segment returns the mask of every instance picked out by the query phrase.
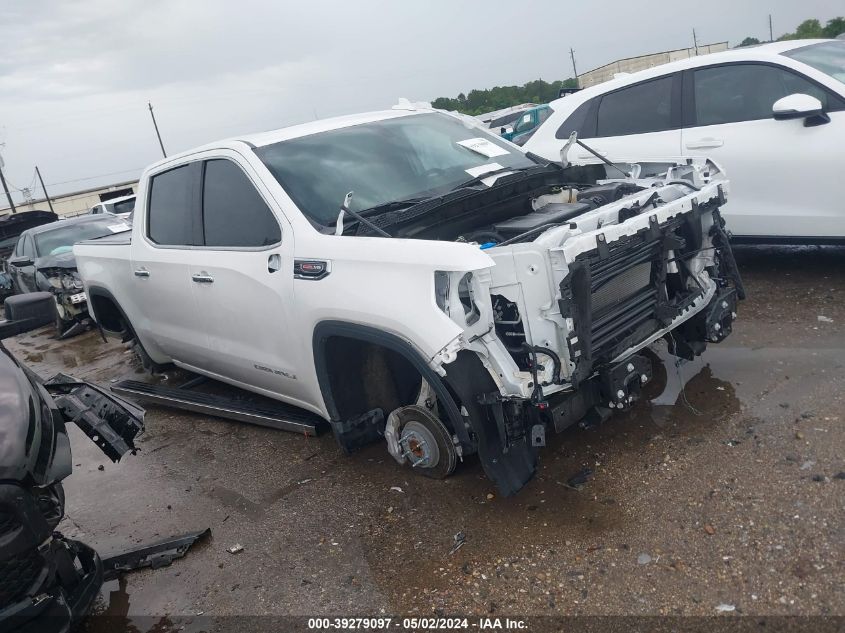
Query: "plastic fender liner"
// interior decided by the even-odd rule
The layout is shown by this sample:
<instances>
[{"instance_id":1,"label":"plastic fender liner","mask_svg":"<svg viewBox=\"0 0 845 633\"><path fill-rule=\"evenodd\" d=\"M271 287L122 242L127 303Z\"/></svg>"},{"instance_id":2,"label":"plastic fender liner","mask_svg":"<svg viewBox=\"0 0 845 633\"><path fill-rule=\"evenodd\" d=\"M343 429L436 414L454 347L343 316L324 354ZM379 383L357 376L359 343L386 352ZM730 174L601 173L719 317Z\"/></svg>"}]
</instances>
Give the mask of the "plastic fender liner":
<instances>
[{"instance_id":1,"label":"plastic fender liner","mask_svg":"<svg viewBox=\"0 0 845 633\"><path fill-rule=\"evenodd\" d=\"M538 450L530 444L528 432L518 441L510 443L505 451L505 442L490 406L481 404L478 397L492 392L499 393L496 385L479 358L474 352L464 350L459 352L456 361L445 366L447 374L445 379L469 414L469 421L478 443L478 454L485 473L496 485L500 493L504 496L514 495L532 479L536 472Z\"/></svg>"},{"instance_id":2,"label":"plastic fender liner","mask_svg":"<svg viewBox=\"0 0 845 633\"><path fill-rule=\"evenodd\" d=\"M338 442L345 451L354 450L358 446L347 446L342 431L346 426L341 418L332 390L328 364L326 346L330 338L335 336L355 339L379 345L391 350L402 356L416 369L432 388L442 409L461 443L465 454L472 452L474 446L466 428L457 405L442 380L412 346L409 342L397 336L372 327L340 321L322 321L315 327L312 341L315 369L320 390L323 397L333 431ZM379 416L370 412L361 412L374 418L384 419L384 412Z\"/></svg>"}]
</instances>

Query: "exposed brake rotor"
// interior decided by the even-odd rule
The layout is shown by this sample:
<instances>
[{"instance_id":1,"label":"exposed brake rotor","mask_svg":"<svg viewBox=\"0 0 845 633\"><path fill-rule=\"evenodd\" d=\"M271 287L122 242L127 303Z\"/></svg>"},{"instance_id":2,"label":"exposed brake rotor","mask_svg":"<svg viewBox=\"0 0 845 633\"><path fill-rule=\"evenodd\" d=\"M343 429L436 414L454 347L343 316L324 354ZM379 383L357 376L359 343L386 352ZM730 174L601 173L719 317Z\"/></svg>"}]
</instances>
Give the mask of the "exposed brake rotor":
<instances>
[{"instance_id":1,"label":"exposed brake rotor","mask_svg":"<svg viewBox=\"0 0 845 633\"><path fill-rule=\"evenodd\" d=\"M439 478L445 477L453 471L457 462L457 453L451 434L441 420L423 406L411 405L395 409L389 416L385 433L390 453L400 463L408 463L415 471L430 477Z\"/></svg>"}]
</instances>

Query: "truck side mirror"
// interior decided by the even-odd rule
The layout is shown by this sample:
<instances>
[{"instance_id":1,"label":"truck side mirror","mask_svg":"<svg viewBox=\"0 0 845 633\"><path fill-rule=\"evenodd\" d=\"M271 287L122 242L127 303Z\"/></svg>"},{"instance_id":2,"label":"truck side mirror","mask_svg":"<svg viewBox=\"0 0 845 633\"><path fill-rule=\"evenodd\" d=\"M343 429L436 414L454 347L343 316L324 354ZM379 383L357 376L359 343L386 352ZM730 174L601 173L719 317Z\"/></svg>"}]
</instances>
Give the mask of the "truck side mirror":
<instances>
[{"instance_id":1,"label":"truck side mirror","mask_svg":"<svg viewBox=\"0 0 845 633\"><path fill-rule=\"evenodd\" d=\"M782 98L775 102L772 108L773 116L775 120L786 120L803 118L805 127L809 127L824 124L830 122L830 118L824 111L822 104L820 100L812 96L804 94L796 93Z\"/></svg>"}]
</instances>

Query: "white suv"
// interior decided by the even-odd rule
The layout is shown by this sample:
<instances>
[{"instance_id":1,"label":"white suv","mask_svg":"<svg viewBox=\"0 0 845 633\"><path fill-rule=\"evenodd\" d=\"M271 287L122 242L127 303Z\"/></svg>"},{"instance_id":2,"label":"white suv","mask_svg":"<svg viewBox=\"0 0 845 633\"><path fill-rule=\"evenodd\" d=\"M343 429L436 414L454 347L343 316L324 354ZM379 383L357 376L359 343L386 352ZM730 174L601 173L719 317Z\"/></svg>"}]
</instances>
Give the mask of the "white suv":
<instances>
[{"instance_id":1,"label":"white suv","mask_svg":"<svg viewBox=\"0 0 845 633\"><path fill-rule=\"evenodd\" d=\"M774 241L829 242L845 240L845 203L838 183L845 146L845 42L832 40L806 40L775 43L701 56L652 68L594 86L551 103L554 113L523 147L534 153L554 160L573 131L593 149L618 161L685 155L709 156L724 166L733 183L730 206L724 214L736 241ZM568 157L576 161L593 158L584 148L575 148Z\"/></svg>"}]
</instances>

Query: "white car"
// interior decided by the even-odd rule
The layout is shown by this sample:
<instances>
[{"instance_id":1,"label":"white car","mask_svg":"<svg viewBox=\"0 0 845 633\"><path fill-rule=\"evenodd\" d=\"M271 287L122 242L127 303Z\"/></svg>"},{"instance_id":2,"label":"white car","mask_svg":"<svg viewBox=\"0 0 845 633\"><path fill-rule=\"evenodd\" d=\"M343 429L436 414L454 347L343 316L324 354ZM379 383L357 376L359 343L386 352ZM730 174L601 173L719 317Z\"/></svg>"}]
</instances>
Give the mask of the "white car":
<instances>
[{"instance_id":1,"label":"white car","mask_svg":"<svg viewBox=\"0 0 845 633\"><path fill-rule=\"evenodd\" d=\"M125 220L129 219L134 209L136 197L134 194L115 198L97 204L88 212L91 214L102 214L109 213Z\"/></svg>"},{"instance_id":2,"label":"white car","mask_svg":"<svg viewBox=\"0 0 845 633\"><path fill-rule=\"evenodd\" d=\"M422 474L443 478L461 458L475 453L503 494L514 494L532 475L547 431L629 407L651 375L651 361L638 351L666 335L675 354L690 358L727 336L743 293L719 211L729 186L716 164L699 158L656 174L640 164L631 178L614 179L613 169L602 165L564 167L538 158L478 127L473 119L407 104L399 109L317 121L285 129L221 141L162 160L146 169L139 182L137 216L131 231L76 244L74 252L95 320L106 332L135 342L144 363L169 363L301 407L329 421L340 444L350 451L383 437L391 456Z\"/></svg>"},{"instance_id":3,"label":"white car","mask_svg":"<svg viewBox=\"0 0 845 633\"><path fill-rule=\"evenodd\" d=\"M722 165L732 181L731 202L724 215L737 241L768 241L833 242L845 240L845 198L838 183L845 158L845 42L833 40L808 40L781 42L711 54L659 66L596 85L551 103L554 113L525 144L524 149L554 160L573 131L590 147L616 161L684 155L708 156ZM575 162L595 159L583 148L575 146L568 155Z\"/></svg>"}]
</instances>

